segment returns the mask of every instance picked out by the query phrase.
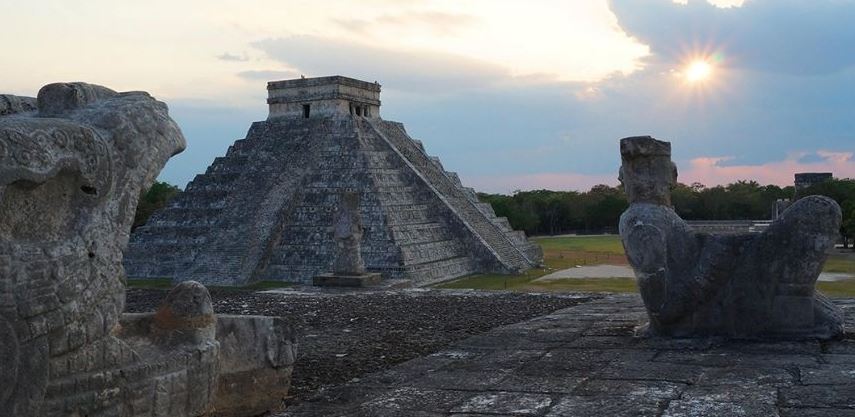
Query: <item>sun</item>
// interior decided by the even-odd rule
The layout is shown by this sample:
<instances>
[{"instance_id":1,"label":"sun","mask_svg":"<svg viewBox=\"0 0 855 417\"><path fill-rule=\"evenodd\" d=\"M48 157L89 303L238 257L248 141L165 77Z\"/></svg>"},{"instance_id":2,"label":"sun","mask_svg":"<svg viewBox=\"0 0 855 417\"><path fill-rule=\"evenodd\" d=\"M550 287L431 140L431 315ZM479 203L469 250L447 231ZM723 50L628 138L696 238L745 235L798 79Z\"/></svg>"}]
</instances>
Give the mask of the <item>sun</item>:
<instances>
[{"instance_id":1,"label":"sun","mask_svg":"<svg viewBox=\"0 0 855 417\"><path fill-rule=\"evenodd\" d=\"M729 64L726 60L724 52L713 48L696 46L690 49L686 48L683 58L675 62L667 74L673 77L674 82L680 86L672 90L678 95L697 103L713 102L726 98L730 91L733 74L729 69Z\"/></svg>"},{"instance_id":2,"label":"sun","mask_svg":"<svg viewBox=\"0 0 855 417\"><path fill-rule=\"evenodd\" d=\"M687 81L691 83L699 83L708 80L712 76L713 68L709 62L700 59L690 62L684 73Z\"/></svg>"}]
</instances>

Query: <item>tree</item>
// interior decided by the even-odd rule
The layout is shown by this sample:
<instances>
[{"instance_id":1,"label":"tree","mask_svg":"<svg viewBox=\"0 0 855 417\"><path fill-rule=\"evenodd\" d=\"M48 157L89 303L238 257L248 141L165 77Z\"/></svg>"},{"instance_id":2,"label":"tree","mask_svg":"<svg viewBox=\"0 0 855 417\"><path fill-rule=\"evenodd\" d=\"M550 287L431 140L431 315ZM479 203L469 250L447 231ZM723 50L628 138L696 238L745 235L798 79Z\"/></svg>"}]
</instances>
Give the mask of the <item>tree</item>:
<instances>
[{"instance_id":1,"label":"tree","mask_svg":"<svg viewBox=\"0 0 855 417\"><path fill-rule=\"evenodd\" d=\"M678 215L682 218L688 220L704 219L704 208L700 197L701 191L705 188L703 185L696 183L691 186L687 186L679 182L672 191L672 203Z\"/></svg>"},{"instance_id":2,"label":"tree","mask_svg":"<svg viewBox=\"0 0 855 417\"><path fill-rule=\"evenodd\" d=\"M606 185L596 185L586 192L539 190L514 192L511 196L496 194L480 194L482 201L491 203L497 215L507 217L512 227L530 234L558 234L572 232L599 233L606 231L615 231L621 214L628 205L623 188ZM678 183L672 191L672 203L677 214L687 220L770 220L776 200L793 197L794 187L781 187L773 185L761 185L755 181L742 180L723 186L707 187L699 183L688 185ZM817 191L838 200L845 209L844 218L849 219L851 210L845 206L845 201L855 201L848 186L853 180L844 180L844 184L822 185L830 189ZM842 229L849 233L855 232L850 225ZM851 236L847 235L847 243Z\"/></svg>"},{"instance_id":3,"label":"tree","mask_svg":"<svg viewBox=\"0 0 855 417\"><path fill-rule=\"evenodd\" d=\"M843 215L843 221L841 229L841 233L843 237L843 242L844 248L847 248L850 240L855 240L855 201L846 208L849 210L844 210ZM852 247L855 252L855 243L853 243Z\"/></svg>"},{"instance_id":4,"label":"tree","mask_svg":"<svg viewBox=\"0 0 855 417\"><path fill-rule=\"evenodd\" d=\"M622 187L613 187L601 184L593 187L587 194L587 199L588 203L585 211L586 227L587 231L606 231L615 232L619 218L623 211L628 207L628 203Z\"/></svg>"},{"instance_id":5,"label":"tree","mask_svg":"<svg viewBox=\"0 0 855 417\"><path fill-rule=\"evenodd\" d=\"M831 179L831 180L816 184L800 192L800 196L817 195L823 195L833 199L840 205L843 211L843 220L840 231L843 239L844 248L848 248L850 241L853 237L855 222L852 218L855 207L855 179ZM855 249L855 244L852 248Z\"/></svg>"},{"instance_id":6,"label":"tree","mask_svg":"<svg viewBox=\"0 0 855 417\"><path fill-rule=\"evenodd\" d=\"M157 210L166 206L170 200L178 194L181 190L176 186L163 182L155 182L150 188L141 194L135 215L134 221L132 227L132 231L138 227L146 223L149 217Z\"/></svg>"}]
</instances>

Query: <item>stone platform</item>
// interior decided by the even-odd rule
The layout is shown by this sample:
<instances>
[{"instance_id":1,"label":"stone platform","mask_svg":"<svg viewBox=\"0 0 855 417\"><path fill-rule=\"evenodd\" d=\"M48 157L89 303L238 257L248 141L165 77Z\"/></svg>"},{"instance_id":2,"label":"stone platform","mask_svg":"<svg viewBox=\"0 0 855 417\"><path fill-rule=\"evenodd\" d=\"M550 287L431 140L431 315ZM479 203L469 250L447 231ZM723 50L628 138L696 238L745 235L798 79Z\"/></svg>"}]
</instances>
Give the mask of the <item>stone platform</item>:
<instances>
[{"instance_id":1,"label":"stone platform","mask_svg":"<svg viewBox=\"0 0 855 417\"><path fill-rule=\"evenodd\" d=\"M367 287L380 285L382 281L382 277L380 273L368 273L357 275L353 275L333 274L331 273L318 275L313 278L313 285L321 287Z\"/></svg>"},{"instance_id":2,"label":"stone platform","mask_svg":"<svg viewBox=\"0 0 855 417\"><path fill-rule=\"evenodd\" d=\"M845 310L847 331L843 340L827 342L730 342L714 339L695 340L641 339L633 337L633 328L644 320L644 309L638 295L612 295L518 324L502 327L457 343L444 351L406 362L391 369L321 393L316 398L290 410L279 417L330 416L536 416L815 416L855 417L855 299L834 300Z\"/></svg>"}]
</instances>

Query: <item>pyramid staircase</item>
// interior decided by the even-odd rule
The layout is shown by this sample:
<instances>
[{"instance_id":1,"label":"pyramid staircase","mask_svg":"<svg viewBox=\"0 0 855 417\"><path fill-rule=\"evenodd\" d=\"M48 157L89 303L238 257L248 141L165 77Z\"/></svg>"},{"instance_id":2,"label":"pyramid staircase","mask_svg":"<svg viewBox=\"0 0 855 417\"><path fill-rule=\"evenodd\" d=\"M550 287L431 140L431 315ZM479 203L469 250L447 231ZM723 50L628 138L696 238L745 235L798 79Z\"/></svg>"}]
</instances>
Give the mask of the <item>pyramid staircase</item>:
<instances>
[{"instance_id":1,"label":"pyramid staircase","mask_svg":"<svg viewBox=\"0 0 855 417\"><path fill-rule=\"evenodd\" d=\"M401 124L379 120L367 121L383 139L405 160L411 168L461 220L471 232L475 234L496 256L501 264L510 271L518 272L538 265L539 261L528 257L526 251L531 248L520 249L515 243L523 243L518 240L516 242L507 234L514 234L506 219L498 220L491 208L487 209L477 198L473 190L466 190L462 186L457 175L449 175L437 160L428 156L420 144L409 137ZM527 241L520 246L533 245ZM506 224L507 228L502 227L499 222Z\"/></svg>"},{"instance_id":2,"label":"pyramid staircase","mask_svg":"<svg viewBox=\"0 0 855 417\"><path fill-rule=\"evenodd\" d=\"M124 262L129 276L140 278L169 277L177 281L193 279L207 284L240 285L260 279L308 283L316 275L330 270L335 252L329 231L341 191L358 191L361 196L360 210L365 229L361 249L368 271L381 272L384 278L403 278L420 285L480 272L517 272L538 265L542 256L539 247L529 242L523 233L514 231L505 218L497 217L489 205L479 202L474 191L462 186L456 173L446 172L438 160L426 154L421 143L409 137L400 123L357 117L333 117L313 119L283 118L254 123L245 138L235 142L224 157L217 158L204 174L198 176L166 207L133 233Z\"/></svg>"}]
</instances>

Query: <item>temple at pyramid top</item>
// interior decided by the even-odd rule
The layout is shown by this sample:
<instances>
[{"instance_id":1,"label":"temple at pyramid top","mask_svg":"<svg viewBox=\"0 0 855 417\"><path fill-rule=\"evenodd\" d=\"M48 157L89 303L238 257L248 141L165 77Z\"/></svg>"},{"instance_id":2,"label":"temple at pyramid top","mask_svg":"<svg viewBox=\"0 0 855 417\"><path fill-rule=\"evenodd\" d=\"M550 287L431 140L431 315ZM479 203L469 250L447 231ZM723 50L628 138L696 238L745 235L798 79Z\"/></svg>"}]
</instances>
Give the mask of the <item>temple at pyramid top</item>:
<instances>
[{"instance_id":1,"label":"temple at pyramid top","mask_svg":"<svg viewBox=\"0 0 855 417\"><path fill-rule=\"evenodd\" d=\"M195 280L208 284L243 285L260 279L308 283L317 275L332 271L337 245L331 231L344 194L359 194L359 219L364 227L359 250L368 272L381 274L384 279L402 279L419 286L474 273L522 271L541 264L542 251L521 232L513 230L505 217L497 217L490 205L479 201L474 190L463 185L456 173L445 170L439 159L428 154L421 142L410 137L401 123L380 119L380 85L338 76L269 82L270 116L252 124L245 138L236 140L224 156L217 158L163 209L154 213L146 224L133 231L124 260L127 275L137 278L171 278L176 281Z\"/></svg>"},{"instance_id":2,"label":"temple at pyramid top","mask_svg":"<svg viewBox=\"0 0 855 417\"><path fill-rule=\"evenodd\" d=\"M346 116L379 117L381 85L376 82L368 82L341 76L327 76L329 77L306 78L269 82L267 87L268 91L269 118L291 117L298 118L326 117L339 115Z\"/></svg>"}]
</instances>

